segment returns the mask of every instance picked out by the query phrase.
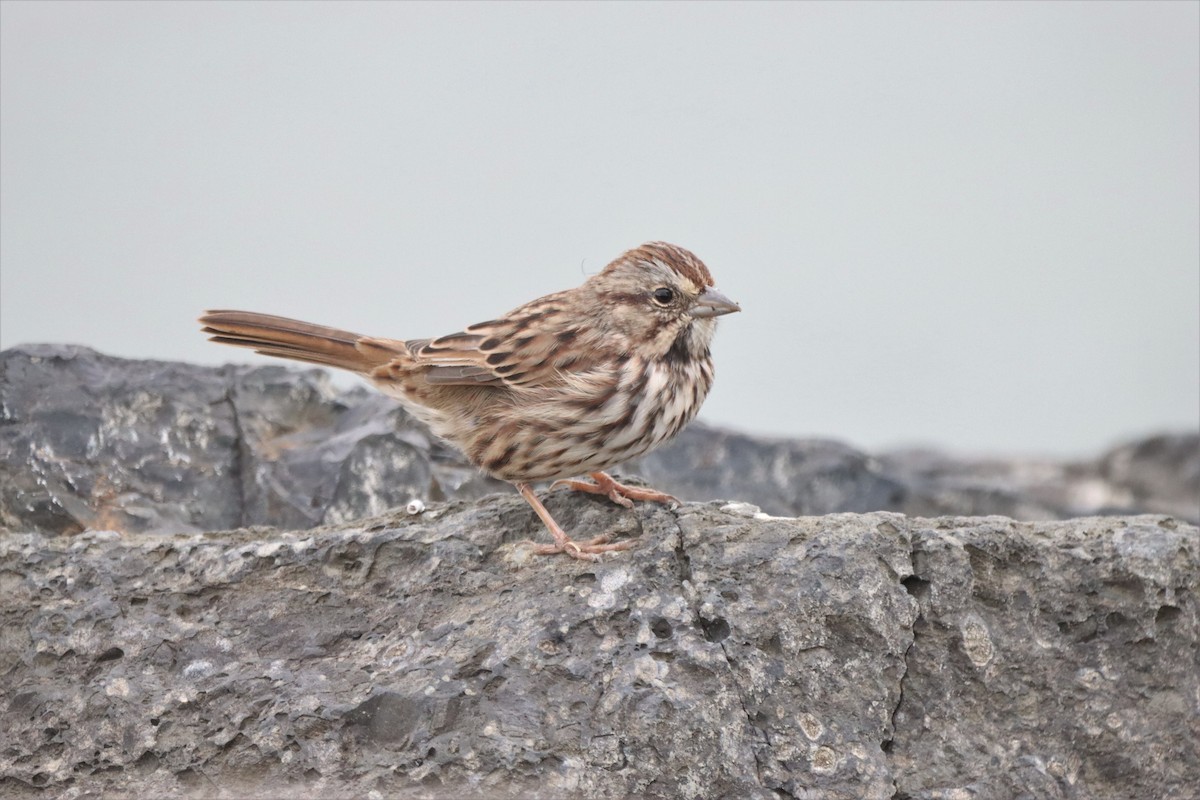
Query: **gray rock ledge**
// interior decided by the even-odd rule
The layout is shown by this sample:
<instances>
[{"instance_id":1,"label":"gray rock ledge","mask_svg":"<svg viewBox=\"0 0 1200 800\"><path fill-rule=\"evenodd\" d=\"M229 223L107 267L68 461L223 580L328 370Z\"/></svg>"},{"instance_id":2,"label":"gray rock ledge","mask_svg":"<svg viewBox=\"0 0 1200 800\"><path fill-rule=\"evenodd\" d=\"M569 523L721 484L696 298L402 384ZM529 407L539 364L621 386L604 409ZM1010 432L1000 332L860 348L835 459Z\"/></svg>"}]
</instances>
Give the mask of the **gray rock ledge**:
<instances>
[{"instance_id":1,"label":"gray rock ledge","mask_svg":"<svg viewBox=\"0 0 1200 800\"><path fill-rule=\"evenodd\" d=\"M29 345L0 351L0 529L73 535L85 530L188 533L263 525L293 530L346 523L411 501L473 500L508 487L481 475L388 398L366 388L337 391L324 371L275 366L214 368L179 363L120 359L75 345ZM673 442L618 470L686 500L735 497L779 516L804 516L843 512L894 511L921 517L1002 515L1026 520L1157 513L1200 524L1200 430L1144 437L1086 461L963 458L927 450L870 455L841 442L757 437L692 423Z\"/></svg>"},{"instance_id":2,"label":"gray rock ledge","mask_svg":"<svg viewBox=\"0 0 1200 800\"><path fill-rule=\"evenodd\" d=\"M157 797L484 798L1188 798L1199 787L1198 529L1162 515L1025 523L1001 517L920 519L887 512L778 519L739 503L621 509L599 498L549 494L549 509L576 535L608 529L639 540L635 549L594 564L530 556L519 540L546 536L532 511L514 495L432 505L422 516L399 513L292 533L255 529L200 534L85 533L72 537L27 533L0 534L0 673L3 677L0 795L12 798Z\"/></svg>"}]
</instances>

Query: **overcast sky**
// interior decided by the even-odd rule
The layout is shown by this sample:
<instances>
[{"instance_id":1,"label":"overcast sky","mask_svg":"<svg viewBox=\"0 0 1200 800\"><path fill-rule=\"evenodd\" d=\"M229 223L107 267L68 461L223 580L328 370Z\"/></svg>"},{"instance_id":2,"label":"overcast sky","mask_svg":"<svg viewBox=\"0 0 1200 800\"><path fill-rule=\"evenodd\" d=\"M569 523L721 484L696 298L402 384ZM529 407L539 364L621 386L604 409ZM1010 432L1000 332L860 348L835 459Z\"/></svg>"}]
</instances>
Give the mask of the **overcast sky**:
<instances>
[{"instance_id":1,"label":"overcast sky","mask_svg":"<svg viewBox=\"0 0 1200 800\"><path fill-rule=\"evenodd\" d=\"M1133 435L1200 427L1200 3L1064 3L450 4L5 2L0 9L0 343L77 342L114 355L215 363L266 359L206 343L193 321L208 306L255 309L400 339L448 333L584 279L626 248L657 238L692 248L745 311L722 319L715 346L718 380L701 416L713 423L753 432L836 438L868 449L922 443L964 452L1088 455Z\"/></svg>"}]
</instances>

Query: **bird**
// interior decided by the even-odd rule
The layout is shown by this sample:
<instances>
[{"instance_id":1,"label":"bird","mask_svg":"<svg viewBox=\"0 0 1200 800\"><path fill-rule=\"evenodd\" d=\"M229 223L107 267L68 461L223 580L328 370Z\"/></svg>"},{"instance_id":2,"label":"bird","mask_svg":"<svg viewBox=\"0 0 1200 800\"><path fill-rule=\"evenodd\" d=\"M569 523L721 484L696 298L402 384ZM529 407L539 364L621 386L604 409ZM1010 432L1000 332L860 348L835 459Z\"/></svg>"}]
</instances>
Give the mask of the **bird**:
<instances>
[{"instance_id":1,"label":"bird","mask_svg":"<svg viewBox=\"0 0 1200 800\"><path fill-rule=\"evenodd\" d=\"M534 544L534 553L597 561L603 553L631 548L632 540L614 542L605 534L580 543L570 538L538 498L530 484L552 480L551 491L561 487L604 496L629 509L635 500L679 505L669 493L617 483L605 470L647 453L675 436L694 418L713 384L714 369L710 346L718 317L742 309L718 290L706 265L686 248L652 241L627 251L578 286L535 299L503 315L437 338L400 340L374 337L278 316L237 310L209 310L198 320L211 341L251 349L262 354L347 370L361 375L458 450L479 470L513 485L549 530L554 544Z\"/></svg>"}]
</instances>

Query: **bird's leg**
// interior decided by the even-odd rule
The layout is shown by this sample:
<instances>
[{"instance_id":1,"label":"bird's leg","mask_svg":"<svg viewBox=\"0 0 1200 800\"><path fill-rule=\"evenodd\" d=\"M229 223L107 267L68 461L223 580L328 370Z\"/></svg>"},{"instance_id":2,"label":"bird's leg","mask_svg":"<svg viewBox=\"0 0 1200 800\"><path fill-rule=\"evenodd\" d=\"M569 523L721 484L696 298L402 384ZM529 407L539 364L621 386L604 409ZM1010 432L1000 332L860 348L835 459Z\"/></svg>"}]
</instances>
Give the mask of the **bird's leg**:
<instances>
[{"instance_id":1,"label":"bird's leg","mask_svg":"<svg viewBox=\"0 0 1200 800\"><path fill-rule=\"evenodd\" d=\"M524 483L515 483L516 488L533 509L548 529L556 543L552 545L534 545L534 552L540 555L563 553L578 559L590 561L599 561L599 553L629 549L634 545L633 541L609 543L610 536L602 535L583 543L578 543L570 539L539 500L529 485Z\"/></svg>"},{"instance_id":2,"label":"bird's leg","mask_svg":"<svg viewBox=\"0 0 1200 800\"><path fill-rule=\"evenodd\" d=\"M632 508L634 500L649 501L667 504L682 505L678 499L668 494L654 490L623 485L604 472L594 472L589 475L595 482L571 480L557 480L550 487L551 491L561 485L576 491L606 495L610 500L627 508Z\"/></svg>"}]
</instances>

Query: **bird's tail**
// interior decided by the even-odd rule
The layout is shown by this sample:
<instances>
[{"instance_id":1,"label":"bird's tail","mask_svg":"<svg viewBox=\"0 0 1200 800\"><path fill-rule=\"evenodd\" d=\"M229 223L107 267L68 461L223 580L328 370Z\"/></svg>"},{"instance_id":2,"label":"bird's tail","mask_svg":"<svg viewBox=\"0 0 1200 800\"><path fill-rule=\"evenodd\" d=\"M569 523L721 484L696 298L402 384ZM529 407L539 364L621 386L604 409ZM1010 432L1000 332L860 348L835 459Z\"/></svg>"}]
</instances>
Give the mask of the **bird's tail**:
<instances>
[{"instance_id":1,"label":"bird's tail","mask_svg":"<svg viewBox=\"0 0 1200 800\"><path fill-rule=\"evenodd\" d=\"M346 331L287 318L259 313L230 310L211 310L198 319L211 341L253 349L262 354L340 368L365 374L407 352L402 341L366 337Z\"/></svg>"}]
</instances>

